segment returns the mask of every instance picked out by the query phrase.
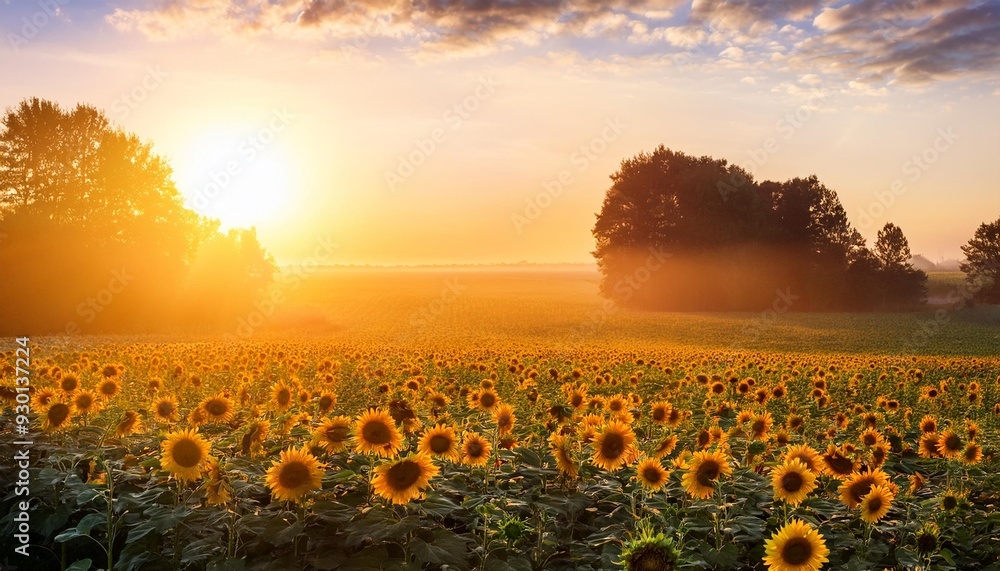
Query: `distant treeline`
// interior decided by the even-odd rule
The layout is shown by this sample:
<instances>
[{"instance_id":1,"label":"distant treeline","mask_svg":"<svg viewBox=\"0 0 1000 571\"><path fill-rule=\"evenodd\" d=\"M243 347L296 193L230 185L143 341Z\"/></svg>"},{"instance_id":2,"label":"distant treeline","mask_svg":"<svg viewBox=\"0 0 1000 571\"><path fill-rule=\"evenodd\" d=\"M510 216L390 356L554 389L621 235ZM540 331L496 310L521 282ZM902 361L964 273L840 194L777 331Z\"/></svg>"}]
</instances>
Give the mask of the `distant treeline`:
<instances>
[{"instance_id":1,"label":"distant treeline","mask_svg":"<svg viewBox=\"0 0 1000 571\"><path fill-rule=\"evenodd\" d=\"M852 225L836 194L813 176L780 182L757 182L743 169L724 160L691 156L661 147L625 160L613 178L593 230L598 245L594 253L603 275L602 293L622 305L656 310L841 310L906 309L922 304L926 295L926 274L910 265L911 253L903 230L888 222L880 231L872 249ZM995 260L993 269L977 275L974 293L983 300L997 290ZM1000 232L1000 220L992 232Z\"/></svg>"},{"instance_id":2,"label":"distant treeline","mask_svg":"<svg viewBox=\"0 0 1000 571\"><path fill-rule=\"evenodd\" d=\"M214 329L236 327L237 319L272 280L275 264L259 245L254 230L219 232L219 223L185 208L171 177L171 167L143 141L112 126L102 112L85 104L68 111L51 102L31 98L4 113L0 135L0 265L4 269L0 289L0 334L67 334L102 331L161 331L180 327Z\"/></svg>"}]
</instances>

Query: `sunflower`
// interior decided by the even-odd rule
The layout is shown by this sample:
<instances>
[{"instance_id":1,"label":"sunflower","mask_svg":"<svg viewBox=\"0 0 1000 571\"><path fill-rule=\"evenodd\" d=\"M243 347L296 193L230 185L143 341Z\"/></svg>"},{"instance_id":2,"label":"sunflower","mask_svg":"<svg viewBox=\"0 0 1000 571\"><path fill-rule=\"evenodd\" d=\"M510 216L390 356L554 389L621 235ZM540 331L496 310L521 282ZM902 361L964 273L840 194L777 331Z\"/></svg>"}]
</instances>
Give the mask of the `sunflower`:
<instances>
[{"instance_id":1,"label":"sunflower","mask_svg":"<svg viewBox=\"0 0 1000 571\"><path fill-rule=\"evenodd\" d=\"M231 496L229 481L228 477L218 461L212 457L207 463L206 486L206 502L210 505L221 505L226 503Z\"/></svg>"},{"instance_id":2,"label":"sunflower","mask_svg":"<svg viewBox=\"0 0 1000 571\"><path fill-rule=\"evenodd\" d=\"M321 414L327 414L332 410L337 401L337 395L328 391L320 394L317 404L318 409Z\"/></svg>"},{"instance_id":3,"label":"sunflower","mask_svg":"<svg viewBox=\"0 0 1000 571\"><path fill-rule=\"evenodd\" d=\"M910 494L914 494L918 491L924 487L926 481L924 477L918 472L914 472L908 479L910 483L908 490Z\"/></svg>"},{"instance_id":4,"label":"sunflower","mask_svg":"<svg viewBox=\"0 0 1000 571\"><path fill-rule=\"evenodd\" d=\"M651 457L660 459L671 454L675 448L678 440L676 435L672 435L661 440L656 447L650 454Z\"/></svg>"},{"instance_id":5,"label":"sunflower","mask_svg":"<svg viewBox=\"0 0 1000 571\"><path fill-rule=\"evenodd\" d=\"M363 453L374 453L380 457L390 458L398 454L402 446L402 437L398 431L390 415L385 411L374 409L368 409L357 421L355 427L356 451Z\"/></svg>"},{"instance_id":6,"label":"sunflower","mask_svg":"<svg viewBox=\"0 0 1000 571\"><path fill-rule=\"evenodd\" d=\"M271 491L273 497L281 501L297 502L310 492L321 488L322 483L323 471L319 461L309 453L305 446L300 449L290 448L281 452L279 460L274 461L272 467L268 469L265 480Z\"/></svg>"},{"instance_id":7,"label":"sunflower","mask_svg":"<svg viewBox=\"0 0 1000 571\"><path fill-rule=\"evenodd\" d=\"M635 479L641 483L643 487L653 491L659 490L666 484L669 474L663 467L658 459L654 458L646 458L638 463L636 470L636 474Z\"/></svg>"},{"instance_id":8,"label":"sunflower","mask_svg":"<svg viewBox=\"0 0 1000 571\"><path fill-rule=\"evenodd\" d=\"M626 410L626 401L622 394L615 394L605 400L605 408L609 411L615 413L619 413Z\"/></svg>"},{"instance_id":9,"label":"sunflower","mask_svg":"<svg viewBox=\"0 0 1000 571\"><path fill-rule=\"evenodd\" d=\"M285 410L291 407L293 403L293 396L292 389L283 381L278 381L272 388L272 404L279 410Z\"/></svg>"},{"instance_id":10,"label":"sunflower","mask_svg":"<svg viewBox=\"0 0 1000 571\"><path fill-rule=\"evenodd\" d=\"M874 523L880 520L887 514L894 497L893 493L888 486L882 485L874 485L860 503L861 513L861 519L866 522L870 523Z\"/></svg>"},{"instance_id":11,"label":"sunflower","mask_svg":"<svg viewBox=\"0 0 1000 571\"><path fill-rule=\"evenodd\" d=\"M211 444L193 429L170 432L162 444L161 464L163 468L182 481L192 481L201 477L203 469L208 460Z\"/></svg>"},{"instance_id":12,"label":"sunflower","mask_svg":"<svg viewBox=\"0 0 1000 571\"><path fill-rule=\"evenodd\" d=\"M921 437L918 445L919 451L919 455L926 458L931 458L940 457L939 448L940 435L935 432L925 432Z\"/></svg>"},{"instance_id":13,"label":"sunflower","mask_svg":"<svg viewBox=\"0 0 1000 571\"><path fill-rule=\"evenodd\" d=\"M755 440L766 440L769 432L773 424L773 418L770 412L764 412L763 414L757 415L750 425L749 430L749 436Z\"/></svg>"},{"instance_id":14,"label":"sunflower","mask_svg":"<svg viewBox=\"0 0 1000 571\"><path fill-rule=\"evenodd\" d=\"M80 381L78 376L74 374L66 374L60 380L60 390L67 394L72 393L79 389L80 385Z\"/></svg>"},{"instance_id":15,"label":"sunflower","mask_svg":"<svg viewBox=\"0 0 1000 571\"><path fill-rule=\"evenodd\" d=\"M920 421L919 425L921 432L925 434L929 433L933 433L937 432L938 425L935 417L931 415L925 415Z\"/></svg>"},{"instance_id":16,"label":"sunflower","mask_svg":"<svg viewBox=\"0 0 1000 571\"><path fill-rule=\"evenodd\" d=\"M470 407L480 409L489 412L501 402L495 391L490 388L484 388L479 391L469 395Z\"/></svg>"},{"instance_id":17,"label":"sunflower","mask_svg":"<svg viewBox=\"0 0 1000 571\"><path fill-rule=\"evenodd\" d=\"M84 390L76 393L73 397L73 405L76 413L84 415L91 415L96 414L102 409L102 404L95 392L91 390Z\"/></svg>"},{"instance_id":18,"label":"sunflower","mask_svg":"<svg viewBox=\"0 0 1000 571\"><path fill-rule=\"evenodd\" d=\"M872 428L868 428L860 435L859 439L862 444L867 447L872 447L885 440L885 439L882 433L876 429Z\"/></svg>"},{"instance_id":19,"label":"sunflower","mask_svg":"<svg viewBox=\"0 0 1000 571\"><path fill-rule=\"evenodd\" d=\"M840 496L840 500L851 509L857 508L861 503L865 496L867 496L873 487L877 485L888 485L890 481L889 477L884 471L879 468L862 472L855 472L842 483L838 490Z\"/></svg>"},{"instance_id":20,"label":"sunflower","mask_svg":"<svg viewBox=\"0 0 1000 571\"><path fill-rule=\"evenodd\" d=\"M570 447L570 441L566 435L555 433L549 437L550 449L555 459L558 470L567 477L573 479L578 478L578 469L576 463L573 459Z\"/></svg>"},{"instance_id":21,"label":"sunflower","mask_svg":"<svg viewBox=\"0 0 1000 571\"><path fill-rule=\"evenodd\" d=\"M489 441L478 434L471 432L466 432L462 448L462 463L472 466L483 466L487 465L491 451L491 445Z\"/></svg>"},{"instance_id":22,"label":"sunflower","mask_svg":"<svg viewBox=\"0 0 1000 571\"><path fill-rule=\"evenodd\" d=\"M952 430L947 430L941 434L937 442L937 451L940 456L951 459L957 458L961 455L964 448L964 444L960 436Z\"/></svg>"},{"instance_id":23,"label":"sunflower","mask_svg":"<svg viewBox=\"0 0 1000 571\"><path fill-rule=\"evenodd\" d=\"M510 405L503 404L496 407L493 411L493 418L497 426L499 436L504 436L512 431L516 418L514 410Z\"/></svg>"},{"instance_id":24,"label":"sunflower","mask_svg":"<svg viewBox=\"0 0 1000 571\"><path fill-rule=\"evenodd\" d=\"M772 486L774 490L774 497L782 500L793 506L798 506L816 487L816 476L800 459L792 459L774 470L772 474Z\"/></svg>"},{"instance_id":25,"label":"sunflower","mask_svg":"<svg viewBox=\"0 0 1000 571\"><path fill-rule=\"evenodd\" d=\"M171 396L165 396L156 400L153 404L152 409L154 414L154 418L159 422L170 423L177 421L178 417L178 413L177 402L175 398Z\"/></svg>"},{"instance_id":26,"label":"sunflower","mask_svg":"<svg viewBox=\"0 0 1000 571\"><path fill-rule=\"evenodd\" d=\"M973 465L978 463L982 458L983 454L980 446L973 442L968 442L961 453L960 458L961 463L965 465Z\"/></svg>"},{"instance_id":27,"label":"sunflower","mask_svg":"<svg viewBox=\"0 0 1000 571\"><path fill-rule=\"evenodd\" d=\"M595 434L593 440L594 452L591 460L593 464L607 471L613 471L631 462L637 453L634 444L636 437L633 431L627 424L616 421L611 421L605 425L603 429Z\"/></svg>"},{"instance_id":28,"label":"sunflower","mask_svg":"<svg viewBox=\"0 0 1000 571\"><path fill-rule=\"evenodd\" d=\"M140 432L144 430L144 425L138 413L134 411L126 411L121 421L116 425L115 435L119 438Z\"/></svg>"},{"instance_id":29,"label":"sunflower","mask_svg":"<svg viewBox=\"0 0 1000 571\"><path fill-rule=\"evenodd\" d=\"M228 423L233 417L233 408L231 402L223 394L218 395L206 398L199 404L199 408L206 414L209 422L218 423Z\"/></svg>"},{"instance_id":30,"label":"sunflower","mask_svg":"<svg viewBox=\"0 0 1000 571\"><path fill-rule=\"evenodd\" d=\"M666 424L668 420L671 404L664 401L659 401L651 403L651 418L655 424Z\"/></svg>"},{"instance_id":31,"label":"sunflower","mask_svg":"<svg viewBox=\"0 0 1000 571\"><path fill-rule=\"evenodd\" d=\"M833 477L842 479L849 476L856 470L857 466L856 462L848 457L834 445L830 444L825 454L822 455L823 468L826 473Z\"/></svg>"},{"instance_id":32,"label":"sunflower","mask_svg":"<svg viewBox=\"0 0 1000 571\"><path fill-rule=\"evenodd\" d=\"M37 391L32 399L34 407L40 409L44 409L49 403L51 401L59 395L54 389L48 388L44 388Z\"/></svg>"},{"instance_id":33,"label":"sunflower","mask_svg":"<svg viewBox=\"0 0 1000 571\"><path fill-rule=\"evenodd\" d=\"M347 447L347 441L350 435L351 419L346 416L337 416L326 420L314 431L314 441L324 446L328 454L332 454L344 451Z\"/></svg>"},{"instance_id":34,"label":"sunflower","mask_svg":"<svg viewBox=\"0 0 1000 571\"><path fill-rule=\"evenodd\" d=\"M824 563L828 561L829 551L823 538L816 529L801 520L793 519L767 540L765 544L766 552L763 560L768 566L768 571L818 571Z\"/></svg>"},{"instance_id":35,"label":"sunflower","mask_svg":"<svg viewBox=\"0 0 1000 571\"><path fill-rule=\"evenodd\" d=\"M673 540L661 531L657 532L648 520L641 520L637 525L637 533L633 534L623 545L620 560L622 567L628 571L671 571L676 568L680 557L680 551L673 545Z\"/></svg>"},{"instance_id":36,"label":"sunflower","mask_svg":"<svg viewBox=\"0 0 1000 571\"><path fill-rule=\"evenodd\" d=\"M934 522L928 522L923 525L916 535L916 542L918 553L925 554L933 552L938 548L939 527Z\"/></svg>"},{"instance_id":37,"label":"sunflower","mask_svg":"<svg viewBox=\"0 0 1000 571\"><path fill-rule=\"evenodd\" d=\"M107 378L99 383L97 390L101 398L106 401L117 395L120 389L120 385L115 377L111 378Z\"/></svg>"},{"instance_id":38,"label":"sunflower","mask_svg":"<svg viewBox=\"0 0 1000 571\"><path fill-rule=\"evenodd\" d=\"M952 512L960 506L964 497L961 493L949 489L940 497L940 505L943 510L947 512Z\"/></svg>"},{"instance_id":39,"label":"sunflower","mask_svg":"<svg viewBox=\"0 0 1000 571\"><path fill-rule=\"evenodd\" d=\"M427 455L419 453L393 462L382 464L375 469L375 475L372 481L373 488L378 495L395 504L404 504L415 498L418 498L429 485L429 481L439 473L439 469Z\"/></svg>"},{"instance_id":40,"label":"sunflower","mask_svg":"<svg viewBox=\"0 0 1000 571\"><path fill-rule=\"evenodd\" d=\"M260 454L263 450L263 444L267 437L270 430L270 424L266 421L260 420L249 423L247 430L241 438L241 453L244 455L255 455Z\"/></svg>"},{"instance_id":41,"label":"sunflower","mask_svg":"<svg viewBox=\"0 0 1000 571\"><path fill-rule=\"evenodd\" d=\"M42 414L43 419L42 428L47 431L53 431L65 428L69 425L70 418L75 414L73 403L65 403L60 400L52 400L49 405L45 408Z\"/></svg>"},{"instance_id":42,"label":"sunflower","mask_svg":"<svg viewBox=\"0 0 1000 571\"><path fill-rule=\"evenodd\" d=\"M714 482L722 475L731 474L732 469L725 454L720 451L709 452L705 451L699 451L694 454L688 464L688 470L682 478L682 484L688 494L695 498L704 499L711 497L715 491Z\"/></svg>"},{"instance_id":43,"label":"sunflower","mask_svg":"<svg viewBox=\"0 0 1000 571\"><path fill-rule=\"evenodd\" d=\"M426 431L419 442L419 451L431 457L442 458L455 462L459 461L458 441L453 427L450 427L443 424L438 424L433 428Z\"/></svg>"}]
</instances>

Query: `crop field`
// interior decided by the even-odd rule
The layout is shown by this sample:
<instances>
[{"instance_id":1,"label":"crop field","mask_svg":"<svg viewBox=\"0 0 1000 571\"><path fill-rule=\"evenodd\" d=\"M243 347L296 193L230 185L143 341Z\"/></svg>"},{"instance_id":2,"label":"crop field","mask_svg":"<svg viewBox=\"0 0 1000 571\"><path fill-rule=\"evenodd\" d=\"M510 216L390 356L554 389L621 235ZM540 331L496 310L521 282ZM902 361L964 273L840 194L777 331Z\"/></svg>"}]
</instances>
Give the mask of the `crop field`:
<instances>
[{"instance_id":1,"label":"crop field","mask_svg":"<svg viewBox=\"0 0 1000 571\"><path fill-rule=\"evenodd\" d=\"M31 440L30 490L33 569L233 570L252 569L639 569L902 570L1000 568L1000 479L996 452L1000 444L1000 335L995 310L941 306L916 314L812 314L787 311L795 292L783 292L785 302L763 313L633 313L607 305L596 295L597 274L584 267L550 269L320 270L285 283L283 291L234 324L229 335L37 337L30 340L30 436L18 435L18 343L4 345L0 454L12 458L17 440ZM3 541L15 545L21 472L5 462L1 482ZM931 284L944 294L959 284L935 284Z\"/></svg>"}]
</instances>

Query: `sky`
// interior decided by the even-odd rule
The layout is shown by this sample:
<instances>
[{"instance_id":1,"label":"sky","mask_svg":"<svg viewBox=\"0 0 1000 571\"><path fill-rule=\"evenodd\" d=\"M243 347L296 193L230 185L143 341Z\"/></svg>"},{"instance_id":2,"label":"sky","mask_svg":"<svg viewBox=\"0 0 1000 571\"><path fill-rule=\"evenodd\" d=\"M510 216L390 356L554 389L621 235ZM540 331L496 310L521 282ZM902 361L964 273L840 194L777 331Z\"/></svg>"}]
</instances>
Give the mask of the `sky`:
<instances>
[{"instance_id":1,"label":"sky","mask_svg":"<svg viewBox=\"0 0 1000 571\"><path fill-rule=\"evenodd\" d=\"M473 0L151 1L0 1L0 106L8 109L29 96L49 99L69 108L83 102L105 110L110 120L147 141L171 163L178 188L190 207L231 227L256 226L260 240L281 264L314 257L327 264L423 264L592 261L594 219L620 161L661 145L689 154L727 159L743 166L759 181L815 175L838 194L852 222L871 243L887 220L903 228L913 252L937 260L957 257L977 226L1000 216L1000 2L975 0L610 0Z\"/></svg>"}]
</instances>

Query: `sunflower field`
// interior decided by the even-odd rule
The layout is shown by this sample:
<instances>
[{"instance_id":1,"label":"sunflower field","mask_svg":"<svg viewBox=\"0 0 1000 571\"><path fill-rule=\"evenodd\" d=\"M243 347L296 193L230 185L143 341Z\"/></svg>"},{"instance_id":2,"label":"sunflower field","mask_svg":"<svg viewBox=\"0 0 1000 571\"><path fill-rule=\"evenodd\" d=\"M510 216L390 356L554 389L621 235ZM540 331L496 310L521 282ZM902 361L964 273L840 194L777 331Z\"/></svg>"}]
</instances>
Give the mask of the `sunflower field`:
<instances>
[{"instance_id":1,"label":"sunflower field","mask_svg":"<svg viewBox=\"0 0 1000 571\"><path fill-rule=\"evenodd\" d=\"M31 564L12 558L2 562L11 569L231 570L338 569L558 570L563 569L751 569L787 571L894 569L1000 569L1000 477L995 453L1000 442L1000 359L993 357L912 357L705 350L687 347L629 349L626 345L572 349L526 345L412 347L288 339L221 342L124 341L117 337L83 347L42 340L32 348ZM15 352L7 351L0 379L2 454L9 459L14 453ZM16 534L16 470L4 462L1 524L5 544Z\"/></svg>"}]
</instances>

